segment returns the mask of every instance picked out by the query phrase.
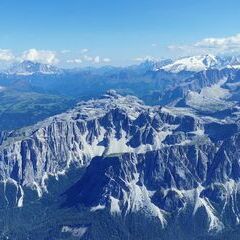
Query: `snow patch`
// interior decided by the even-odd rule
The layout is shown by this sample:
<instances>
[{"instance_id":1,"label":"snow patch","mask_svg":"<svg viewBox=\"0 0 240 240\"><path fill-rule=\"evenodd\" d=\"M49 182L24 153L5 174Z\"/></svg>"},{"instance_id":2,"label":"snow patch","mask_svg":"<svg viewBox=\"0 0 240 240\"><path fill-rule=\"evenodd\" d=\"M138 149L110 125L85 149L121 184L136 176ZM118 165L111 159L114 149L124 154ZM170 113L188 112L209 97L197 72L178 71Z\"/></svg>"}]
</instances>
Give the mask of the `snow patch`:
<instances>
[{"instance_id":1,"label":"snow patch","mask_svg":"<svg viewBox=\"0 0 240 240\"><path fill-rule=\"evenodd\" d=\"M86 227L77 227L63 226L61 231L64 233L70 233L73 237L77 237L79 238L83 237L86 232L87 232L88 228Z\"/></svg>"}]
</instances>

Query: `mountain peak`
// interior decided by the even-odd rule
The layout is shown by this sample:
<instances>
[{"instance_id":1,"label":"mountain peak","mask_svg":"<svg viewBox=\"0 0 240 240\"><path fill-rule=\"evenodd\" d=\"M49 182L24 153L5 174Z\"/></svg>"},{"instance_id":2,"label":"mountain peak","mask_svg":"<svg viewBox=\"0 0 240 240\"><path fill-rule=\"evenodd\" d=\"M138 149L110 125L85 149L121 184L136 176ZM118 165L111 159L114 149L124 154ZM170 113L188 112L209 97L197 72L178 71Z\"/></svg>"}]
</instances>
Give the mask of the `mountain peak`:
<instances>
[{"instance_id":1,"label":"mountain peak","mask_svg":"<svg viewBox=\"0 0 240 240\"><path fill-rule=\"evenodd\" d=\"M215 67L218 63L217 57L213 56L215 55L208 54L206 55L201 55L186 57L181 58L170 64L164 66L163 68L164 70L177 73L183 71L191 71L195 72L196 71L200 71Z\"/></svg>"},{"instance_id":2,"label":"mountain peak","mask_svg":"<svg viewBox=\"0 0 240 240\"><path fill-rule=\"evenodd\" d=\"M61 71L61 70L54 66L49 64L45 64L26 60L14 65L6 71L7 74L16 75L24 75L43 74L53 74L60 73Z\"/></svg>"}]
</instances>

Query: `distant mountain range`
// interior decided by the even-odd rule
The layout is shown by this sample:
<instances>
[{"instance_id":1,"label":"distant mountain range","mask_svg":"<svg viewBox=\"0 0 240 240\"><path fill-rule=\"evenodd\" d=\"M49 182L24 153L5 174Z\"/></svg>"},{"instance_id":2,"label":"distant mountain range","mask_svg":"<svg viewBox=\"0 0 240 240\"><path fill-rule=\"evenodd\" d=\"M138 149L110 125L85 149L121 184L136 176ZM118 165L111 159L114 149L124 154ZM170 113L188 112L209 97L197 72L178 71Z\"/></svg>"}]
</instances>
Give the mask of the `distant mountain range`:
<instances>
[{"instance_id":1,"label":"distant mountain range","mask_svg":"<svg viewBox=\"0 0 240 240\"><path fill-rule=\"evenodd\" d=\"M0 129L14 129L34 123L47 117L72 107L78 100L86 100L100 96L110 89L114 89L123 95L129 94L137 96L147 104L152 105L163 105L189 107L200 110L213 113L216 109L225 109L235 105L235 101L239 100L239 88L238 84L239 68L239 58L234 56L228 57L223 57L208 55L202 56L186 57L174 61L169 59L158 61L148 60L138 65L123 67L119 67L107 66L99 68L61 69L50 65L27 61L19 63L0 73L0 106ZM22 120L20 121L10 120L14 116ZM31 121L28 116L31 115ZM214 91L218 91L216 95Z\"/></svg>"},{"instance_id":2,"label":"distant mountain range","mask_svg":"<svg viewBox=\"0 0 240 240\"><path fill-rule=\"evenodd\" d=\"M43 64L36 62L28 61L24 61L22 62L14 65L8 69L4 71L3 72L3 73L13 75L20 75L25 76L35 74L58 74L62 72L62 70L52 65L48 64Z\"/></svg>"},{"instance_id":3,"label":"distant mountain range","mask_svg":"<svg viewBox=\"0 0 240 240\"><path fill-rule=\"evenodd\" d=\"M208 54L206 55L192 56L188 57L184 57L174 60L170 59L156 60L149 59L139 65L127 67L126 68L138 70L149 71L155 71L164 70L168 72L178 73L182 71L188 71L197 72L210 69L218 69L231 68L240 69L240 57L236 56L216 56ZM8 69L1 72L3 73L15 75L20 75L45 74L59 74L64 73L64 70L49 64L44 64L36 62L27 61L23 61L23 62L15 64ZM98 69L92 67L78 68L72 69L73 72L80 71L89 71L101 73L110 71L114 71L124 68L118 67L105 66ZM69 69L64 69L67 71L72 71Z\"/></svg>"}]
</instances>

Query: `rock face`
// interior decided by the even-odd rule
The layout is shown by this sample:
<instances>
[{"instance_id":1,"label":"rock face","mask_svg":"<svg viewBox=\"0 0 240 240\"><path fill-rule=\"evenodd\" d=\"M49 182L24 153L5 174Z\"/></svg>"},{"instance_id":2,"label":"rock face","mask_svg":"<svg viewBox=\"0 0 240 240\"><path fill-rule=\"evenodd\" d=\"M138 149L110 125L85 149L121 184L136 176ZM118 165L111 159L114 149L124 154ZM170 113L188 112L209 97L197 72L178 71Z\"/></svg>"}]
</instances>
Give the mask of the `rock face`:
<instances>
[{"instance_id":1,"label":"rock face","mask_svg":"<svg viewBox=\"0 0 240 240\"><path fill-rule=\"evenodd\" d=\"M140 100L131 96L123 97L111 91L100 99L79 103L77 107L70 111L50 118L33 126L9 133L1 133L0 158L0 179L3 184L11 183L16 193L16 202L11 204L20 207L24 205L24 188L29 187L37 191L39 198L49 190L46 181L49 176L58 176L66 173L72 164L80 168L86 168L84 175L62 195L67 197L62 207L69 207L82 204L92 211L109 210L112 214L127 215L138 212L159 219L162 228L166 228L170 224L188 219L205 221L203 231L213 233L222 231L225 227L236 226L239 222L240 192L239 188L240 170L240 144L238 108L235 109L235 113L232 117L216 118L197 115L195 111L184 108L165 108L145 106ZM6 187L1 193L8 199Z\"/></svg>"},{"instance_id":2,"label":"rock face","mask_svg":"<svg viewBox=\"0 0 240 240\"><path fill-rule=\"evenodd\" d=\"M179 216L191 210L193 222L195 217L199 217L207 219L206 231L215 232L223 230L224 226L229 226L229 219L238 225L239 220L239 180L240 174L239 167L239 154L237 149L239 144L238 135L223 143L219 149L212 143L204 143L197 145L179 145L163 147L162 149L139 154L127 153L120 156L100 157L94 158L88 168L86 173L82 179L66 192L68 197L66 203L72 205L81 202L95 210L105 208L109 208L111 212L116 213L127 214L133 211L143 211L149 215L159 217L163 227L167 224L170 214Z\"/></svg>"},{"instance_id":3,"label":"rock face","mask_svg":"<svg viewBox=\"0 0 240 240\"><path fill-rule=\"evenodd\" d=\"M69 165L73 162L82 167L87 166L93 157L98 156L128 152L144 152L151 149L156 149L160 147L166 136L176 129L180 131L195 131L200 125L197 119L189 116L171 116L167 111L156 108L149 108L143 105L143 103L134 97L123 97L111 93L102 99L90 101L86 103L80 103L78 107L71 111L51 118L32 127L23 129L7 134L2 134L0 154L1 164L0 172L1 180L5 181L10 178L22 185L30 185L34 184L40 188L44 185L44 174L58 174L67 169Z\"/></svg>"}]
</instances>

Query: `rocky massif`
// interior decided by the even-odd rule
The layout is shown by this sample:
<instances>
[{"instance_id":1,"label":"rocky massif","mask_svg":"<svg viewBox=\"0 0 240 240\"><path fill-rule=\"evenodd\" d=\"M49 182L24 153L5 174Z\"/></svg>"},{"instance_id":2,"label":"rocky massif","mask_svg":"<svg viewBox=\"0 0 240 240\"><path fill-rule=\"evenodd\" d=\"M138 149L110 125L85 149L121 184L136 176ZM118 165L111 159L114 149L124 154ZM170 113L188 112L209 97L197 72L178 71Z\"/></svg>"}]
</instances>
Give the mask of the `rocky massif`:
<instances>
[{"instance_id":1,"label":"rocky massif","mask_svg":"<svg viewBox=\"0 0 240 240\"><path fill-rule=\"evenodd\" d=\"M79 205L87 208L91 212L106 211L115 216L124 217L134 214L142 214L147 218L155 219L162 230L168 232L171 226L180 226L184 222L188 227L189 233L200 234L204 236L219 234L231 228L236 228L240 220L240 191L239 187L240 171L240 160L239 110L237 102L230 112L221 117L202 114L197 110L187 107L148 107L135 97L118 95L115 91L110 91L100 99L81 102L73 109L67 112L47 119L32 126L10 132L1 132L0 155L1 205L22 208L28 203L25 199L25 192L31 190L37 193L39 200L49 192L48 181L50 177L58 180L60 176L67 175L71 165L78 169L84 169L84 173L77 181L62 192L62 201L59 208L72 208ZM201 227L196 227L201 222ZM186 239L191 236L186 234Z\"/></svg>"}]
</instances>

